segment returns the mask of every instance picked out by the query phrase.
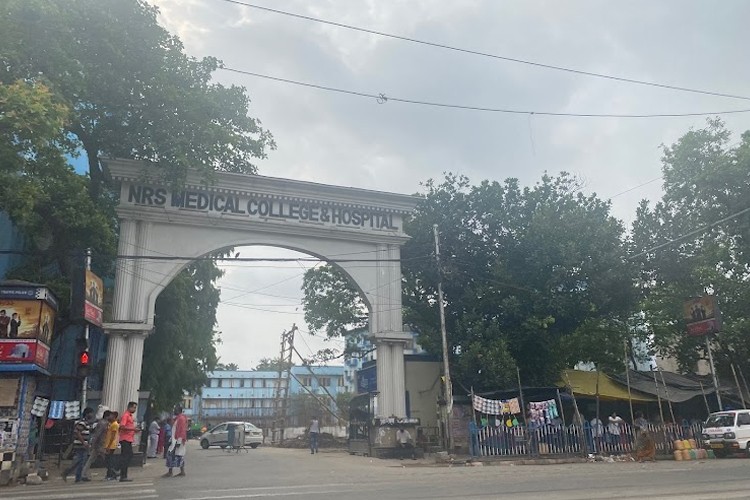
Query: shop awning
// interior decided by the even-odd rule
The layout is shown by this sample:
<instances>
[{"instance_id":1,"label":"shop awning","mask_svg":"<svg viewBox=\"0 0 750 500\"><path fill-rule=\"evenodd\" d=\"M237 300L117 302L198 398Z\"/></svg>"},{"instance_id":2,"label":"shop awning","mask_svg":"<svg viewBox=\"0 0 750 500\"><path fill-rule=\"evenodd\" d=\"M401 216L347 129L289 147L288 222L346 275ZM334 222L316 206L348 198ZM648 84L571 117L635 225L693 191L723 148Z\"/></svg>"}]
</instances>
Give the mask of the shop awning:
<instances>
[{"instance_id":1,"label":"shop awning","mask_svg":"<svg viewBox=\"0 0 750 500\"><path fill-rule=\"evenodd\" d=\"M629 396L627 387L614 380L602 372L573 370L565 370L559 383L559 387L567 387L569 382L575 395L580 397L595 398L597 393L597 377L598 379L598 392L601 400L620 400L627 401ZM631 387L631 397L633 402L653 402L658 401L656 397L639 391Z\"/></svg>"},{"instance_id":2,"label":"shop awning","mask_svg":"<svg viewBox=\"0 0 750 500\"><path fill-rule=\"evenodd\" d=\"M631 370L629 372L631 387L640 391L654 396L658 395L664 401L668 400L674 403L681 403L693 398L711 394L715 392L711 381L703 377L691 377L667 371L655 372L643 372ZM625 373L612 377L621 383L626 381ZM721 393L734 393L731 387L721 387Z\"/></svg>"}]
</instances>

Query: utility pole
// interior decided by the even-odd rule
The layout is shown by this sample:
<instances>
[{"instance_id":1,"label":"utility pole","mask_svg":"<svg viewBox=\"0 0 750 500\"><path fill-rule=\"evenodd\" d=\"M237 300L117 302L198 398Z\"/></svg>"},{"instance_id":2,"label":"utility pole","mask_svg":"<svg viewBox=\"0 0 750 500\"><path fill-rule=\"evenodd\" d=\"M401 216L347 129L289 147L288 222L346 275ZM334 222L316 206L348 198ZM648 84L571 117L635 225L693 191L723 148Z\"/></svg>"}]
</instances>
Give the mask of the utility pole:
<instances>
[{"instance_id":1,"label":"utility pole","mask_svg":"<svg viewBox=\"0 0 750 500\"><path fill-rule=\"evenodd\" d=\"M276 387L274 406L274 414L271 435L272 442L276 439L278 433L278 443L283 443L286 422L290 379L292 360L292 355L294 351L294 335L298 328L294 323L289 331L282 332L281 339L281 346L278 370L278 379Z\"/></svg>"},{"instance_id":2,"label":"utility pole","mask_svg":"<svg viewBox=\"0 0 750 500\"><path fill-rule=\"evenodd\" d=\"M443 361L443 367L445 382L445 388L444 392L445 404L446 446L449 453L453 448L451 425L452 401L452 389L449 362L449 355L447 339L443 293L442 286L442 271L440 261L439 236L438 225L434 224L433 229L435 244L435 255L438 274L438 298L440 318Z\"/></svg>"},{"instance_id":3,"label":"utility pole","mask_svg":"<svg viewBox=\"0 0 750 500\"><path fill-rule=\"evenodd\" d=\"M85 408L87 403L87 392L88 374L83 377L81 392L81 408ZM89 324L86 320L84 328L84 333L85 347L88 351L90 333L89 328ZM91 248L86 249L85 264L85 270L90 272L91 268ZM84 297L86 292L86 286L84 285ZM84 284L86 283L85 280L85 275L84 278ZM77 360L79 362L81 361Z\"/></svg>"},{"instance_id":4,"label":"utility pole","mask_svg":"<svg viewBox=\"0 0 750 500\"><path fill-rule=\"evenodd\" d=\"M718 411L722 411L723 407L721 398L720 394L719 385L717 377L709 338L707 334L705 338L707 352L711 371L712 379L714 387L718 405Z\"/></svg>"}]
</instances>

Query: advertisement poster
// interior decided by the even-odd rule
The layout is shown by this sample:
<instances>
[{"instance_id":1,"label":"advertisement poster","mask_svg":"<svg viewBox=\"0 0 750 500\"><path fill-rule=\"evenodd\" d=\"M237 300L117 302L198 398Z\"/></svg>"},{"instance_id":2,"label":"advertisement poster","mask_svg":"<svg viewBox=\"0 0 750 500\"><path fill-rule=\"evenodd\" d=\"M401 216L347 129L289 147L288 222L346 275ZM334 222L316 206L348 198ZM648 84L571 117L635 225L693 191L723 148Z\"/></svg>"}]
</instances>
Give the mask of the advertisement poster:
<instances>
[{"instance_id":1,"label":"advertisement poster","mask_svg":"<svg viewBox=\"0 0 750 500\"><path fill-rule=\"evenodd\" d=\"M88 322L98 326L102 326L103 317L102 317L104 293L103 283L101 279L91 271L85 270L85 290L84 313L84 319Z\"/></svg>"},{"instance_id":2,"label":"advertisement poster","mask_svg":"<svg viewBox=\"0 0 750 500\"><path fill-rule=\"evenodd\" d=\"M0 339L0 363L33 363L43 368L47 368L49 361L49 347L34 339Z\"/></svg>"},{"instance_id":3,"label":"advertisement poster","mask_svg":"<svg viewBox=\"0 0 750 500\"><path fill-rule=\"evenodd\" d=\"M721 320L715 297L710 295L691 299L683 304L683 315L686 322L688 335L693 336L700 336L718 332L720 330Z\"/></svg>"},{"instance_id":4,"label":"advertisement poster","mask_svg":"<svg viewBox=\"0 0 750 500\"><path fill-rule=\"evenodd\" d=\"M37 338L39 333L39 328L42 305L42 301L36 300L15 300L0 299L0 339L9 338L9 339L20 338Z\"/></svg>"}]
</instances>

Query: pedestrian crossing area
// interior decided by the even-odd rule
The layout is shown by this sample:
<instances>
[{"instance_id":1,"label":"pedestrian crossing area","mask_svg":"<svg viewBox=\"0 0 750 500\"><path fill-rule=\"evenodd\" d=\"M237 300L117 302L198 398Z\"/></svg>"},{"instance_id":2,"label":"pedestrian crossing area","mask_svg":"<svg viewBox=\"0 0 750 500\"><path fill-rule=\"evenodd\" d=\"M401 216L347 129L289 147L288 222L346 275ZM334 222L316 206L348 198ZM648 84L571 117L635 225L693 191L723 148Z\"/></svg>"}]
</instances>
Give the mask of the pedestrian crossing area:
<instances>
[{"instance_id":1,"label":"pedestrian crossing area","mask_svg":"<svg viewBox=\"0 0 750 500\"><path fill-rule=\"evenodd\" d=\"M154 479L135 479L131 482L126 483L95 480L85 483L64 482L56 478L49 482L39 485L23 485L3 487L0 490L0 499L5 500L55 500L104 499L111 500L152 499L159 498L154 483Z\"/></svg>"}]
</instances>

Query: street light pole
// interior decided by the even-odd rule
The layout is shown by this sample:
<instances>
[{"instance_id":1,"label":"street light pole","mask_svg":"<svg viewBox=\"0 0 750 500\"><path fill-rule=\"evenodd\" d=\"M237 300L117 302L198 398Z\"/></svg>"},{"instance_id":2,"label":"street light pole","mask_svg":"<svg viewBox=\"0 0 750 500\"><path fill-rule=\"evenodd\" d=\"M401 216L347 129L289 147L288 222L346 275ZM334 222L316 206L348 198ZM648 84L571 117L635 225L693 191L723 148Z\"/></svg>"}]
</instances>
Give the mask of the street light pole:
<instances>
[{"instance_id":1,"label":"street light pole","mask_svg":"<svg viewBox=\"0 0 750 500\"><path fill-rule=\"evenodd\" d=\"M442 272L440 262L439 235L438 225L434 223L433 230L435 245L435 254L438 273L438 297L442 345L443 367L445 382L444 394L445 402L445 408L446 442L449 454L453 447L451 426L452 400L452 389L449 362L449 355L447 339L445 316L444 300L442 286Z\"/></svg>"}]
</instances>

